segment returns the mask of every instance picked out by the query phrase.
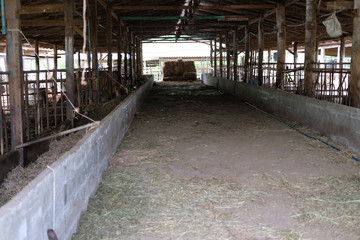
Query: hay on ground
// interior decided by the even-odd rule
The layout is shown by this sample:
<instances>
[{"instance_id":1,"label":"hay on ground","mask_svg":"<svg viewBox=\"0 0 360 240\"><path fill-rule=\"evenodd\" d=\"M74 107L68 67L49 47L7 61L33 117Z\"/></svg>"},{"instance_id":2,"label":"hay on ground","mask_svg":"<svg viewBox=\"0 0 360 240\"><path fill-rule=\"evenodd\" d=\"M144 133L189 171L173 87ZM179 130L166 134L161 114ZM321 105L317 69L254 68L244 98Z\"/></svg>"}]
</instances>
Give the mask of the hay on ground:
<instances>
[{"instance_id":1,"label":"hay on ground","mask_svg":"<svg viewBox=\"0 0 360 240\"><path fill-rule=\"evenodd\" d=\"M195 81L197 78L197 73L195 72L185 72L183 76L183 79L186 81Z\"/></svg>"}]
</instances>

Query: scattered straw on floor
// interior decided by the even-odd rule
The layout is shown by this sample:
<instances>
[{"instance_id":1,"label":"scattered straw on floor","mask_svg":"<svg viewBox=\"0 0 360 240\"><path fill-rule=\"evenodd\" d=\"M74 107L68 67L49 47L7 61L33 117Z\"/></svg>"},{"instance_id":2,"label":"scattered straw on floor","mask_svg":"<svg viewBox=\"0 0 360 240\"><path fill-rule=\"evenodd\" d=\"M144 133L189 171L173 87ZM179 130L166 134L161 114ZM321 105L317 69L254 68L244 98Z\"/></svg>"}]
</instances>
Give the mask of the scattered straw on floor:
<instances>
[{"instance_id":1,"label":"scattered straw on floor","mask_svg":"<svg viewBox=\"0 0 360 240\"><path fill-rule=\"evenodd\" d=\"M4 205L8 201L19 192L31 181L49 165L54 162L64 153L70 149L83 137L86 132L87 131L83 130L72 134L69 136L58 141L55 140L50 143L50 147L49 151L40 156L37 161L31 164L25 168L19 167L14 168L13 170L9 172L3 182L0 186L0 206Z\"/></svg>"},{"instance_id":2,"label":"scattered straw on floor","mask_svg":"<svg viewBox=\"0 0 360 240\"><path fill-rule=\"evenodd\" d=\"M241 239L248 239L245 234L250 232L283 239L298 239L298 234L290 230L284 229L275 229L268 226L255 226L251 227L242 225L235 214L248 201L254 201L267 193L259 191L250 191L237 184L214 179L201 179L197 178L183 179L174 177L157 168L155 163L140 163L126 166L121 169L111 168L104 173L104 177L95 197L90 200L88 210L81 218L79 230L73 239L180 239L221 239L232 236L233 232L243 235Z\"/></svg>"},{"instance_id":3,"label":"scattered straw on floor","mask_svg":"<svg viewBox=\"0 0 360 240\"><path fill-rule=\"evenodd\" d=\"M303 212L295 217L308 224L317 224L324 223L329 224L332 226L341 226L346 228L350 231L356 231L360 235L360 193L359 189L360 183L360 175L355 175L351 176L343 176L339 177L333 176L326 176L310 180L307 186L302 187L303 192L300 191L296 194L300 201L297 201L297 207Z\"/></svg>"}]
</instances>

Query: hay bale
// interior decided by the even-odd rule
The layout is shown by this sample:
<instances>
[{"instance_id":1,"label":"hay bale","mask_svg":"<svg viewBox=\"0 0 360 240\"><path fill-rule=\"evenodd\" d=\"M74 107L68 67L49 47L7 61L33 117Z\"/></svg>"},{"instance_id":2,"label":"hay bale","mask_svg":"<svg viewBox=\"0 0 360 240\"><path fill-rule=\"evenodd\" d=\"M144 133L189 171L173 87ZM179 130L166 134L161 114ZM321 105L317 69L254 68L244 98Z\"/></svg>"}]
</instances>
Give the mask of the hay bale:
<instances>
[{"instance_id":1,"label":"hay bale","mask_svg":"<svg viewBox=\"0 0 360 240\"><path fill-rule=\"evenodd\" d=\"M179 78L175 76L173 77L163 77L163 81L177 81L178 79Z\"/></svg>"},{"instance_id":2,"label":"hay bale","mask_svg":"<svg viewBox=\"0 0 360 240\"><path fill-rule=\"evenodd\" d=\"M177 62L165 62L164 64L163 71L164 77L168 77L177 76L177 69L176 71Z\"/></svg>"},{"instance_id":3,"label":"hay bale","mask_svg":"<svg viewBox=\"0 0 360 240\"><path fill-rule=\"evenodd\" d=\"M195 72L184 72L183 77L184 81L195 81L197 78L197 73Z\"/></svg>"},{"instance_id":4,"label":"hay bale","mask_svg":"<svg viewBox=\"0 0 360 240\"><path fill-rule=\"evenodd\" d=\"M185 61L184 63L183 61L184 67L184 72L196 72L195 64L194 61Z\"/></svg>"}]
</instances>

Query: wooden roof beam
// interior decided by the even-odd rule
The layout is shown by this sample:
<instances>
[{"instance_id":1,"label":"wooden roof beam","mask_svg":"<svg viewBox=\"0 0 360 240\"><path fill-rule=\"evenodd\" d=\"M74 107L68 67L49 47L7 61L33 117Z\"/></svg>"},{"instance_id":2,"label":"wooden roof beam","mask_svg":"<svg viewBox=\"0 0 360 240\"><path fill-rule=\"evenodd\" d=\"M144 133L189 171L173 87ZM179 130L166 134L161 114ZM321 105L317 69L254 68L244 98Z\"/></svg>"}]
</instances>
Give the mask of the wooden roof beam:
<instances>
[{"instance_id":1,"label":"wooden roof beam","mask_svg":"<svg viewBox=\"0 0 360 240\"><path fill-rule=\"evenodd\" d=\"M20 13L23 15L30 14L52 13L59 12L63 12L64 10L64 3L54 3L52 4L33 5L23 5L22 4Z\"/></svg>"},{"instance_id":2,"label":"wooden roof beam","mask_svg":"<svg viewBox=\"0 0 360 240\"><path fill-rule=\"evenodd\" d=\"M107 9L107 2L106 4L105 0L97 0L102 7L106 9L105 10ZM119 17L117 15L112 8L111 13L112 17L117 21L119 21ZM121 26L125 26L122 20L120 20L120 22Z\"/></svg>"},{"instance_id":3,"label":"wooden roof beam","mask_svg":"<svg viewBox=\"0 0 360 240\"><path fill-rule=\"evenodd\" d=\"M59 20L50 20L46 19L46 20L41 19L39 20L23 20L21 21L21 25L26 27L27 26L65 26L64 21L63 19ZM78 26L83 24L83 20L81 19L74 19L74 25L76 25Z\"/></svg>"},{"instance_id":4,"label":"wooden roof beam","mask_svg":"<svg viewBox=\"0 0 360 240\"><path fill-rule=\"evenodd\" d=\"M224 5L210 6L200 5L195 7L193 6L189 6L185 5L181 6L142 6L144 5L138 6L113 6L112 9L115 10L167 10L191 10L195 9L200 10L213 10L218 9L223 10L228 9L232 10L243 9L266 9L273 8L276 6L274 5L269 4L267 5Z\"/></svg>"}]
</instances>

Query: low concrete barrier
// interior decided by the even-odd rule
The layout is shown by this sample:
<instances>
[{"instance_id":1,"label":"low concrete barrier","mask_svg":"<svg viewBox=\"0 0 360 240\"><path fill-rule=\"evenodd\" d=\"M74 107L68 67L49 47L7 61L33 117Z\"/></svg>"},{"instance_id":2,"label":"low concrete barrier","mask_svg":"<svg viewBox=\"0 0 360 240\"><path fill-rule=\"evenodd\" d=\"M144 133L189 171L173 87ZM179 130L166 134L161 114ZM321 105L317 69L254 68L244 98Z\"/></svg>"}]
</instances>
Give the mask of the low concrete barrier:
<instances>
[{"instance_id":1,"label":"low concrete barrier","mask_svg":"<svg viewBox=\"0 0 360 240\"><path fill-rule=\"evenodd\" d=\"M209 74L204 74L203 79L204 83L213 86L216 81L219 89L225 92L230 92L229 88L233 87L233 94L243 100L251 103L267 112L308 126L321 135L326 136L334 141L347 147L358 154L360 154L360 109L332 103L294 94L289 93L271 88L256 86L240 82L235 82L227 79L214 77Z\"/></svg>"},{"instance_id":2,"label":"low concrete barrier","mask_svg":"<svg viewBox=\"0 0 360 240\"><path fill-rule=\"evenodd\" d=\"M80 216L82 211L86 209L90 196L95 193L101 178L103 170L107 167L108 160L113 155L128 129L133 119L134 115L151 89L153 82L152 75L138 90L130 95L115 109L104 119L100 123L98 127L87 134L69 151L62 156L47 169L46 169L9 202L0 208L0 239L25 239L44 240L48 239L47 234L47 229L54 229L60 240L71 239L72 235L76 230Z\"/></svg>"}]
</instances>

